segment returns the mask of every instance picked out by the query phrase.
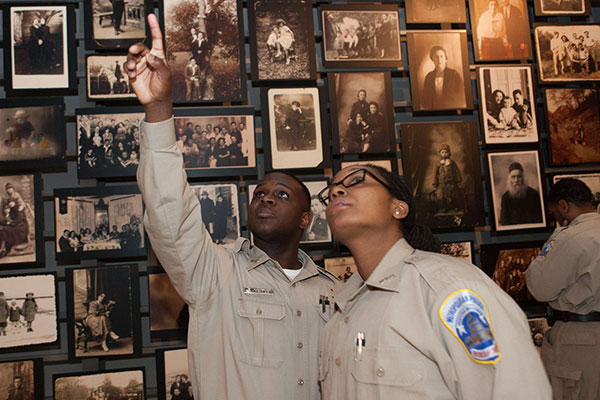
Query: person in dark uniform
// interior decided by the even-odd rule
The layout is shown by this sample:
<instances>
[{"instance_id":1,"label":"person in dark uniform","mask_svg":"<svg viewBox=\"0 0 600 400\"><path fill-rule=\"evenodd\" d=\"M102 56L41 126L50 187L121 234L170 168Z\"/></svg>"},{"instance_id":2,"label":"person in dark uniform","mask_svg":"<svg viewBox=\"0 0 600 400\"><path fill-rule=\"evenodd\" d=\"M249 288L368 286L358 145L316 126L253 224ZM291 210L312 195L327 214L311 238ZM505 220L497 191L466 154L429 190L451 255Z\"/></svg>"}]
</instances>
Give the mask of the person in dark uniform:
<instances>
[{"instance_id":1,"label":"person in dark uniform","mask_svg":"<svg viewBox=\"0 0 600 400\"><path fill-rule=\"evenodd\" d=\"M304 140L304 133L303 124L304 120L303 115L303 111L301 105L298 101L293 101L291 107L287 115L285 124L285 128L288 134L288 142L291 143L290 150L296 151L301 149Z\"/></svg>"},{"instance_id":2,"label":"person in dark uniform","mask_svg":"<svg viewBox=\"0 0 600 400\"><path fill-rule=\"evenodd\" d=\"M113 10L113 14L112 19L115 32L115 35L119 35L121 32L125 32L121 29L121 25L124 9L124 0L110 0L112 4Z\"/></svg>"}]
</instances>

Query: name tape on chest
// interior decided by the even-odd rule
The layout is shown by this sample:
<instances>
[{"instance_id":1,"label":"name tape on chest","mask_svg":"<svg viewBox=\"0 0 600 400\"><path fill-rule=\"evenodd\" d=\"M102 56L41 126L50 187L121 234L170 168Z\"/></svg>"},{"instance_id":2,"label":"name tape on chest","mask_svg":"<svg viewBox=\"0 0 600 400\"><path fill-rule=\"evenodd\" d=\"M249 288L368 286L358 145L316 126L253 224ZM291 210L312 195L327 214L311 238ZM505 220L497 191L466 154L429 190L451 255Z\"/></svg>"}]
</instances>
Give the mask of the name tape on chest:
<instances>
[{"instance_id":1,"label":"name tape on chest","mask_svg":"<svg viewBox=\"0 0 600 400\"><path fill-rule=\"evenodd\" d=\"M274 293L273 289L263 288L255 288L245 287L244 290L244 294L251 295L265 295L270 296L274 295Z\"/></svg>"},{"instance_id":2,"label":"name tape on chest","mask_svg":"<svg viewBox=\"0 0 600 400\"><path fill-rule=\"evenodd\" d=\"M489 314L486 303L475 293L467 289L461 289L451 294L444 302L440 308L440 317L445 326L449 329L460 342L471 359L477 363L486 364L494 364L500 360L501 354L499 350L491 328Z\"/></svg>"},{"instance_id":3,"label":"name tape on chest","mask_svg":"<svg viewBox=\"0 0 600 400\"><path fill-rule=\"evenodd\" d=\"M536 258L536 259L541 260L543 260L552 249L555 241L551 240L544 246Z\"/></svg>"}]
</instances>

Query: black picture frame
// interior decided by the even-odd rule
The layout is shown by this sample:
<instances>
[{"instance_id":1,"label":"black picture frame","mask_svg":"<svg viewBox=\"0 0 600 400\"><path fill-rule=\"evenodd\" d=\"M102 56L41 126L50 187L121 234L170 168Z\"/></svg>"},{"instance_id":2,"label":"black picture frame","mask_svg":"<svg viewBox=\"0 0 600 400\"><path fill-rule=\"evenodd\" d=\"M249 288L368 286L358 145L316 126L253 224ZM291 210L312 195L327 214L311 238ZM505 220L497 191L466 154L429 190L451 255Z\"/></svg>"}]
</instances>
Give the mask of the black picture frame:
<instances>
[{"instance_id":1,"label":"black picture frame","mask_svg":"<svg viewBox=\"0 0 600 400\"><path fill-rule=\"evenodd\" d=\"M77 159L78 173L79 179L99 178L116 178L135 177L139 160L139 146L140 140L139 123L145 115L142 107L104 107L102 108L75 109L76 119ZM135 152L135 157L131 154Z\"/></svg>"},{"instance_id":2,"label":"black picture frame","mask_svg":"<svg viewBox=\"0 0 600 400\"><path fill-rule=\"evenodd\" d=\"M327 79L329 90L330 109L332 125L333 154L378 154L395 153L396 147L394 108L392 95L391 72L339 72L341 73L327 73ZM357 114L361 114L361 121L358 123Z\"/></svg>"},{"instance_id":3,"label":"black picture frame","mask_svg":"<svg viewBox=\"0 0 600 400\"><path fill-rule=\"evenodd\" d=\"M443 1L437 0L428 0L424 2L419 0L405 0L406 23L467 23L465 2L461 0L447 0Z\"/></svg>"},{"instance_id":4,"label":"black picture frame","mask_svg":"<svg viewBox=\"0 0 600 400\"><path fill-rule=\"evenodd\" d=\"M87 398L92 395L88 390L91 385L99 385L91 390L98 390L99 387L104 385L104 380L107 379L113 387L122 390L126 390L132 399L146 399L146 387L145 367L137 367L125 369L114 369L95 371L89 371L76 373L56 374L52 376L53 386L53 399L60 400L69 400L77 398ZM130 387L131 381L136 381L136 385ZM102 387L104 397L106 392ZM137 380L141 378L141 383Z\"/></svg>"},{"instance_id":5,"label":"black picture frame","mask_svg":"<svg viewBox=\"0 0 600 400\"><path fill-rule=\"evenodd\" d=\"M238 154L237 161L232 162L231 158L223 158L220 163L217 151L208 149L202 158L200 153L194 158L195 151L191 153L192 157L188 160L186 155L186 150L181 142L178 144L184 154L184 167L188 177L220 177L243 176L256 176L257 170L257 162L254 115L254 108L250 106L231 106L227 107L211 107L177 108L173 111L175 119L176 138L182 137L193 138L193 134L197 133L201 135L202 131L196 133L196 125L206 128L208 138L214 137L217 142L217 137L226 136L225 131L229 132L230 136L242 137L241 159ZM233 121L240 134L231 135ZM245 132L239 129L240 123L244 123ZM187 132L190 122L194 131ZM227 147L227 137L223 144ZM219 132L214 131L218 125ZM208 124L212 129L207 129Z\"/></svg>"},{"instance_id":6,"label":"black picture frame","mask_svg":"<svg viewBox=\"0 0 600 400\"><path fill-rule=\"evenodd\" d=\"M178 375L184 375L188 378L188 382L182 383L179 389L193 390L193 386L191 382L191 377L188 365L187 356L187 347L173 347L175 348L161 349L157 350L156 354L157 378L158 400L169 400L173 394L174 384Z\"/></svg>"},{"instance_id":7,"label":"black picture frame","mask_svg":"<svg viewBox=\"0 0 600 400\"><path fill-rule=\"evenodd\" d=\"M323 26L323 67L328 68L381 68L386 67L403 69L403 64L400 35L398 4L365 4L320 4L321 19ZM359 35L357 31L360 26L365 38L361 41L363 34ZM370 34L373 39L368 39ZM376 44L379 40L381 45Z\"/></svg>"},{"instance_id":8,"label":"black picture frame","mask_svg":"<svg viewBox=\"0 0 600 400\"><path fill-rule=\"evenodd\" d=\"M330 272L340 279L344 284L357 270L356 264L354 259L351 254L347 253L341 253L343 254L329 255L325 256L323 262L323 267Z\"/></svg>"},{"instance_id":9,"label":"black picture frame","mask_svg":"<svg viewBox=\"0 0 600 400\"><path fill-rule=\"evenodd\" d=\"M596 163L600 162L600 154L594 148L592 144L594 140L600 140L597 127L600 123L600 94L597 88L588 87L574 88L544 88L543 93L548 135L548 163L552 166L567 166Z\"/></svg>"},{"instance_id":10,"label":"black picture frame","mask_svg":"<svg viewBox=\"0 0 600 400\"><path fill-rule=\"evenodd\" d=\"M150 316L150 334L152 338L179 338L184 339L187 335L189 320L189 310L187 305L177 292L170 279L162 267L153 266L147 268L148 276L149 310Z\"/></svg>"},{"instance_id":11,"label":"black picture frame","mask_svg":"<svg viewBox=\"0 0 600 400\"><path fill-rule=\"evenodd\" d=\"M89 0L84 3L85 37L85 43L86 49L97 50L111 50L126 49L134 43L146 41L149 35L149 29L146 22L146 17L149 12L153 12L153 2L150 0L138 0L126 3L114 10L115 6L111 3L95 0ZM114 28L115 27L114 16L115 12L121 14L118 33ZM105 27L107 20L109 23L109 28Z\"/></svg>"},{"instance_id":12,"label":"black picture frame","mask_svg":"<svg viewBox=\"0 0 600 400\"><path fill-rule=\"evenodd\" d=\"M535 16L581 16L590 15L591 11L591 4L590 0L575 0L563 2L557 2L553 0L534 0L534 4Z\"/></svg>"},{"instance_id":13,"label":"black picture frame","mask_svg":"<svg viewBox=\"0 0 600 400\"><path fill-rule=\"evenodd\" d=\"M126 358L141 353L141 338L138 270L136 265L113 265L109 266L84 267L70 268L66 270L67 316L69 355L70 359L80 359L94 357ZM107 350L103 350L103 343L99 337L102 330L111 329L106 334L105 343ZM99 303L100 294L104 294L103 302Z\"/></svg>"},{"instance_id":14,"label":"black picture frame","mask_svg":"<svg viewBox=\"0 0 600 400\"><path fill-rule=\"evenodd\" d=\"M43 171L61 171L66 169L66 126L64 116L65 108L63 98L32 98L24 99L0 100L0 132L6 132L4 143L0 148L0 169L3 173L12 171L21 172L30 170Z\"/></svg>"},{"instance_id":15,"label":"black picture frame","mask_svg":"<svg viewBox=\"0 0 600 400\"><path fill-rule=\"evenodd\" d=\"M42 400L44 396L43 365L43 361L40 357L33 359L26 359L0 362L0 376L3 376L5 381L10 382L10 386L7 388L8 398L13 398L14 394L12 388L16 379L20 378L24 399L29 399Z\"/></svg>"},{"instance_id":16,"label":"black picture frame","mask_svg":"<svg viewBox=\"0 0 600 400\"><path fill-rule=\"evenodd\" d=\"M42 267L45 261L44 254L45 247L43 230L44 218L44 205L42 197L42 183L40 174L20 174L16 175L0 175L1 202L0 218L2 229L8 231L8 236L2 238L0 245L0 269L11 269L27 267ZM13 186L12 190L16 195L8 193L8 184ZM23 218L26 218L27 230L24 230ZM5 211L7 206L10 211L7 219ZM16 238L24 241L8 243ZM9 205L14 202L14 207Z\"/></svg>"},{"instance_id":17,"label":"black picture frame","mask_svg":"<svg viewBox=\"0 0 600 400\"><path fill-rule=\"evenodd\" d=\"M132 100L137 99L129 81L129 77L124 71L123 66L127 60L127 55L119 54L95 54L86 56L86 83L87 97L88 101L97 101Z\"/></svg>"},{"instance_id":18,"label":"black picture frame","mask_svg":"<svg viewBox=\"0 0 600 400\"><path fill-rule=\"evenodd\" d=\"M571 178L580 180L588 186L594 196L593 205L596 211L596 212L600 214L600 171L582 172L578 171L577 173L564 173L554 174L552 177L552 183L554 184L558 182L559 180L567 178Z\"/></svg>"},{"instance_id":19,"label":"black picture frame","mask_svg":"<svg viewBox=\"0 0 600 400\"><path fill-rule=\"evenodd\" d=\"M473 264L474 262L474 249L472 239L467 241L463 241L445 242L441 243L441 253L452 256Z\"/></svg>"},{"instance_id":20,"label":"black picture frame","mask_svg":"<svg viewBox=\"0 0 600 400\"><path fill-rule=\"evenodd\" d=\"M110 186L54 189L54 196L55 250L57 262L66 262L84 259L128 259L132 258L141 259L147 256L147 239L145 235L143 223L143 204L141 195L137 186L133 185L128 186ZM135 224L138 228L137 234L131 230ZM68 231L70 238L63 237ZM70 209L74 205L78 205L75 209ZM129 228L124 232L123 226ZM111 206L115 210L111 214ZM117 231L113 231L116 225Z\"/></svg>"},{"instance_id":21,"label":"black picture frame","mask_svg":"<svg viewBox=\"0 0 600 400\"><path fill-rule=\"evenodd\" d=\"M316 64L315 41L313 23L312 2L304 0L293 1L287 0L250 0L247 7L248 11L251 70L251 76L254 84L260 81L316 80Z\"/></svg>"},{"instance_id":22,"label":"black picture frame","mask_svg":"<svg viewBox=\"0 0 600 400\"><path fill-rule=\"evenodd\" d=\"M483 202L477 123L474 121L448 122L409 123L401 124L403 176L407 184L412 190L415 201L419 206L416 213L416 222L430 227L433 230L454 230L467 229L486 224L482 206Z\"/></svg>"},{"instance_id":23,"label":"black picture frame","mask_svg":"<svg viewBox=\"0 0 600 400\"><path fill-rule=\"evenodd\" d=\"M166 45L166 57L172 72L172 92L173 102L179 104L226 102L245 103L247 99L247 89L242 0L226 0L218 2L212 7L205 7L197 9L193 8L195 3L184 0L159 0L160 22ZM191 58L195 59L199 67L198 76L198 98L193 98L194 83L190 84L190 98L187 98L187 88L185 80L185 69ZM191 27L206 35L206 44L199 43L193 47Z\"/></svg>"},{"instance_id":24,"label":"black picture frame","mask_svg":"<svg viewBox=\"0 0 600 400\"><path fill-rule=\"evenodd\" d=\"M532 341L538 353L541 357L541 348L546 332L551 328L548 324L547 319L542 312L538 314L541 315L531 318L528 317L528 324L529 324Z\"/></svg>"},{"instance_id":25,"label":"black picture frame","mask_svg":"<svg viewBox=\"0 0 600 400\"><path fill-rule=\"evenodd\" d=\"M8 96L25 96L64 95L76 93L77 87L76 71L77 59L75 40L75 5L57 2L52 4L38 2L19 5L15 4L9 4L2 6L4 27L3 36L5 40L4 53L4 86ZM33 24L37 20L43 19L50 23L37 26ZM37 38L37 47L35 47L35 39L31 40L32 34ZM25 41L30 42L32 46L26 45ZM58 43L59 51L55 51ZM15 25L15 30L10 29Z\"/></svg>"},{"instance_id":26,"label":"black picture frame","mask_svg":"<svg viewBox=\"0 0 600 400\"><path fill-rule=\"evenodd\" d=\"M469 66L467 36L465 30L420 30L407 32L408 56L410 65L415 73L410 73L410 83L413 112L426 111L473 109L473 100ZM432 59L439 54L440 59L445 56L444 69L444 82L442 91L440 95L436 95L435 86L435 65Z\"/></svg>"}]
</instances>

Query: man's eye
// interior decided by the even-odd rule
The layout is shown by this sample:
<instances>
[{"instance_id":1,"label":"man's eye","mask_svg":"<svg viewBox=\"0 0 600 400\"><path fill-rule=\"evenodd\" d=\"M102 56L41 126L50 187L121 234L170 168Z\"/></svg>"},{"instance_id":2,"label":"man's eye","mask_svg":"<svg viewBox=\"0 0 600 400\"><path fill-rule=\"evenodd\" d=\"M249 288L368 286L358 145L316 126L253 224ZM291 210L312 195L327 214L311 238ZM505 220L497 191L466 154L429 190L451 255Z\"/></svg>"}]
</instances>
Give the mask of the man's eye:
<instances>
[{"instance_id":1,"label":"man's eye","mask_svg":"<svg viewBox=\"0 0 600 400\"><path fill-rule=\"evenodd\" d=\"M265 196L264 192L260 191L256 191L254 195L256 197L263 197Z\"/></svg>"},{"instance_id":2,"label":"man's eye","mask_svg":"<svg viewBox=\"0 0 600 400\"><path fill-rule=\"evenodd\" d=\"M289 195L285 192L280 192L279 195L280 198L288 199L289 197Z\"/></svg>"}]
</instances>

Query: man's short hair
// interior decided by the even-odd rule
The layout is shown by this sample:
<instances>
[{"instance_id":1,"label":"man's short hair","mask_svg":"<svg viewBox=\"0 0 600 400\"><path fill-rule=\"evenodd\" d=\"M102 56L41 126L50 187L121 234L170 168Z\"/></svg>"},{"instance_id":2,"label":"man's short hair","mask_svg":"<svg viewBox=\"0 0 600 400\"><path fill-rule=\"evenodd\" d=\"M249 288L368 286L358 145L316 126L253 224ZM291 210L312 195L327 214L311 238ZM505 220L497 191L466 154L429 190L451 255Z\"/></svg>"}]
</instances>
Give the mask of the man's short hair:
<instances>
[{"instance_id":1,"label":"man's short hair","mask_svg":"<svg viewBox=\"0 0 600 400\"><path fill-rule=\"evenodd\" d=\"M514 170L519 170L522 172L524 171L522 165L518 162L514 162L510 164L508 170L509 173L513 171Z\"/></svg>"},{"instance_id":2,"label":"man's short hair","mask_svg":"<svg viewBox=\"0 0 600 400\"><path fill-rule=\"evenodd\" d=\"M301 107L301 106L300 102L299 102L295 100L292 102L292 105L296 105L297 107Z\"/></svg>"},{"instance_id":3,"label":"man's short hair","mask_svg":"<svg viewBox=\"0 0 600 400\"><path fill-rule=\"evenodd\" d=\"M265 177L270 174L279 173L286 175L296 181L301 187L305 197L302 210L304 212L309 212L311 203L311 195L309 190L307 186L296 176L292 173L284 170L275 170L277 171L272 171L265 174Z\"/></svg>"},{"instance_id":4,"label":"man's short hair","mask_svg":"<svg viewBox=\"0 0 600 400\"><path fill-rule=\"evenodd\" d=\"M429 55L430 58L433 62L433 57L436 52L441 50L444 54L447 60L448 58L447 53L445 49L441 46L437 45L431 48Z\"/></svg>"},{"instance_id":5,"label":"man's short hair","mask_svg":"<svg viewBox=\"0 0 600 400\"><path fill-rule=\"evenodd\" d=\"M581 206L593 204L594 198L590 188L585 183L580 180L572 178L566 178L560 180L551 187L547 198L548 204L555 204L562 200L572 203L580 207Z\"/></svg>"},{"instance_id":6,"label":"man's short hair","mask_svg":"<svg viewBox=\"0 0 600 400\"><path fill-rule=\"evenodd\" d=\"M512 93L513 95L514 98L517 94L521 94L522 96L522 91L519 89L515 89L515 91L514 89Z\"/></svg>"},{"instance_id":7,"label":"man's short hair","mask_svg":"<svg viewBox=\"0 0 600 400\"><path fill-rule=\"evenodd\" d=\"M359 89L357 92L357 97L362 91L365 95L366 97L367 93L366 89Z\"/></svg>"}]
</instances>

